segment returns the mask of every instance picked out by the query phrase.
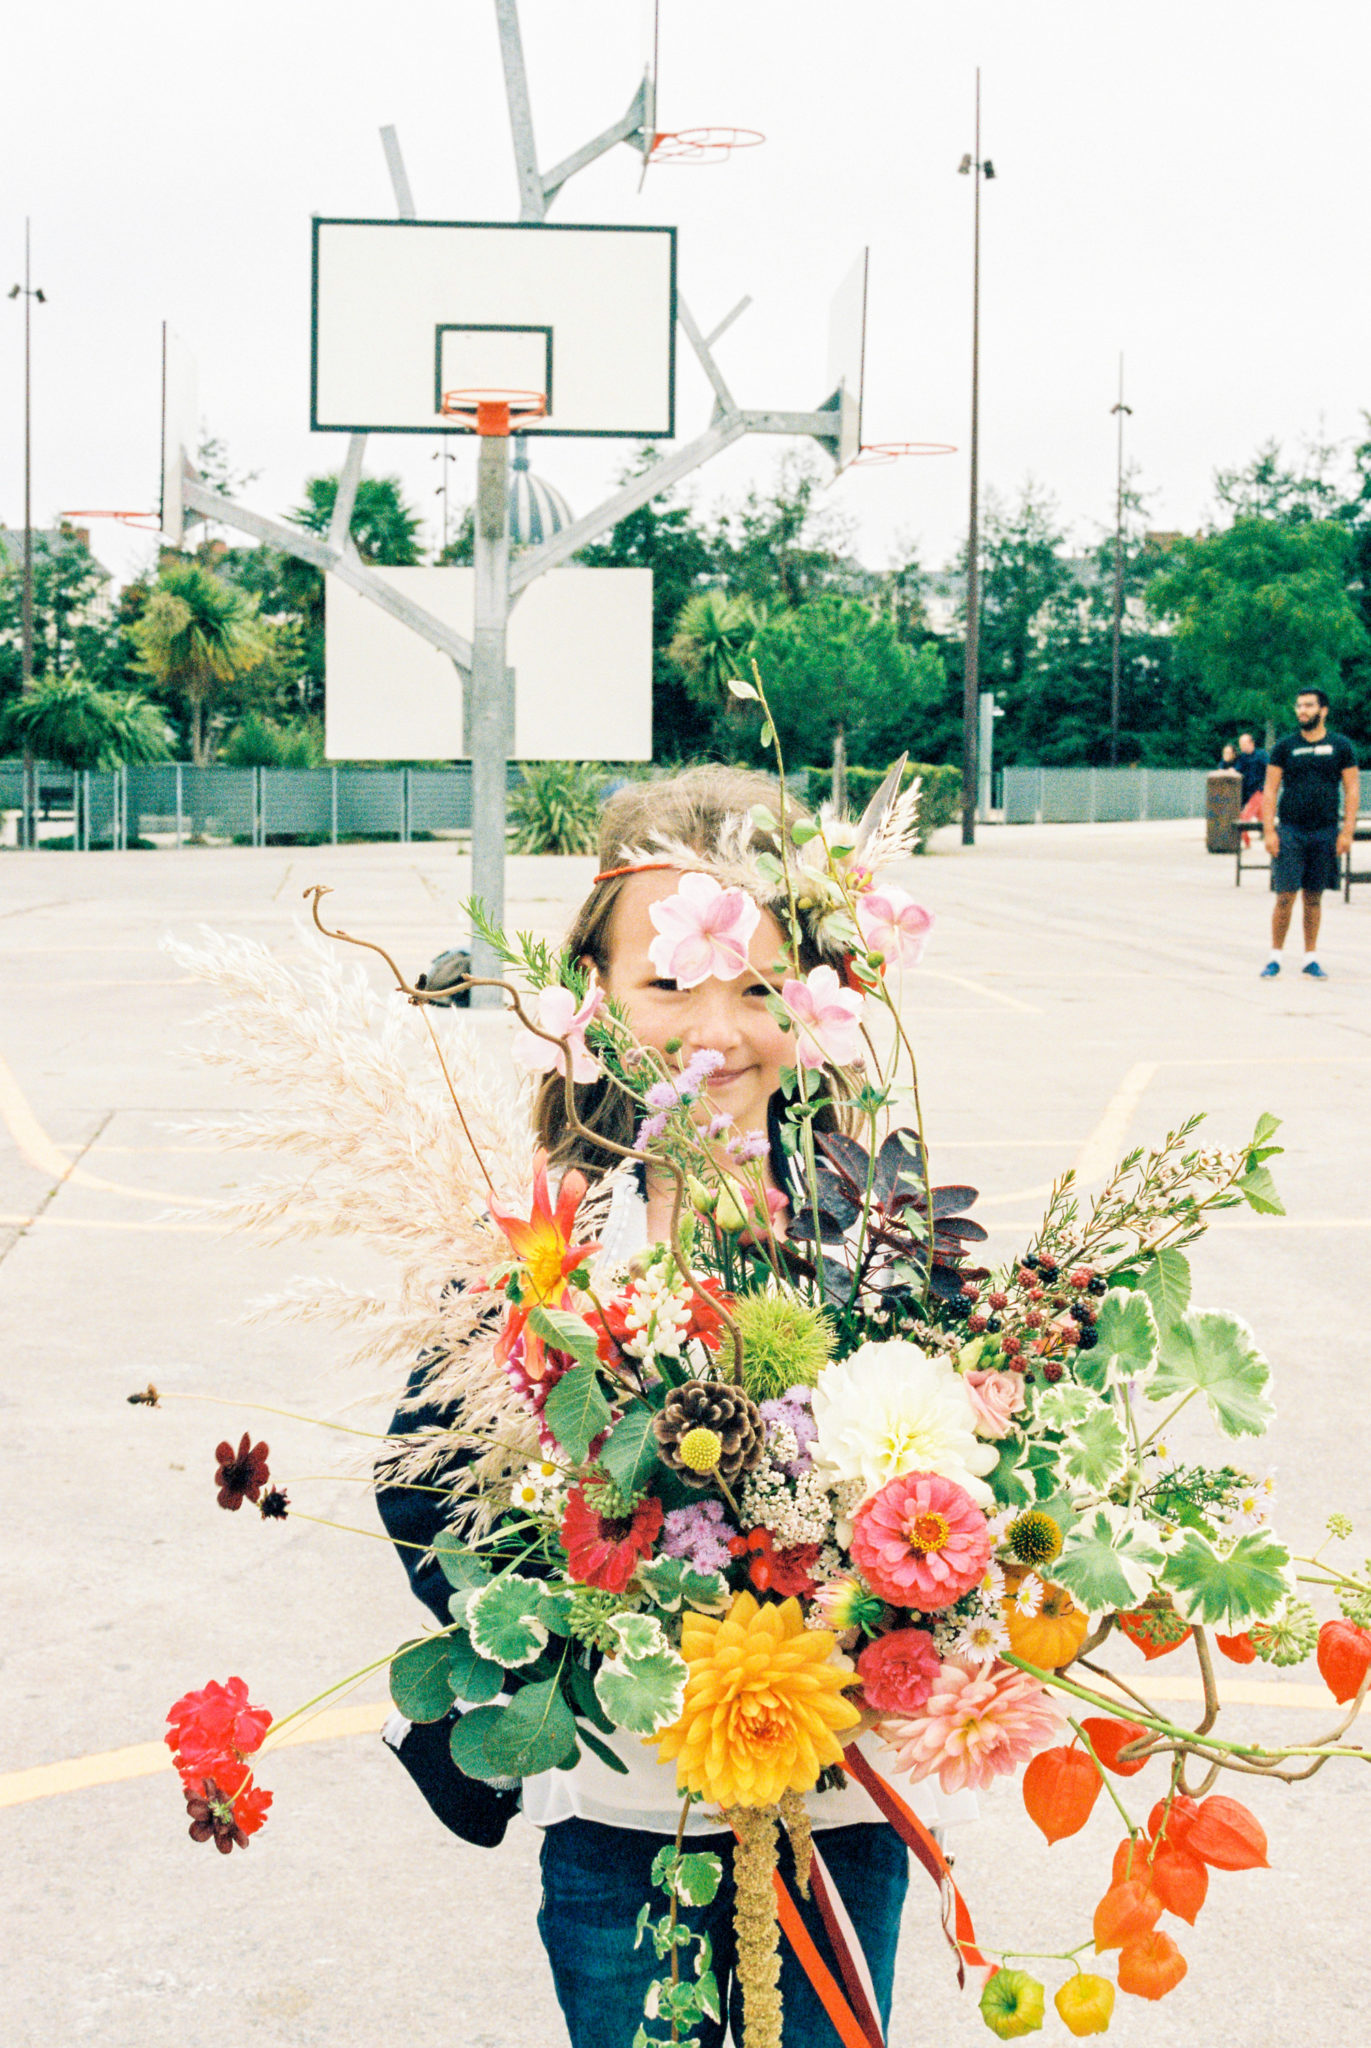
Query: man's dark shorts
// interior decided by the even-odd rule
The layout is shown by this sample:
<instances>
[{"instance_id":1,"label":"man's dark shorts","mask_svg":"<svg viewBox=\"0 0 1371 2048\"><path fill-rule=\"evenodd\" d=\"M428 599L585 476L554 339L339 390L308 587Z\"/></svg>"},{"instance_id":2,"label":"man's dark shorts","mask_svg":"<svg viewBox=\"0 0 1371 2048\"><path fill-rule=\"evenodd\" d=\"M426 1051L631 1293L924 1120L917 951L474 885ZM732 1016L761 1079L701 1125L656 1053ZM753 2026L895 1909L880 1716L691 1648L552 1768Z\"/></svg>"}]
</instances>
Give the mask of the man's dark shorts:
<instances>
[{"instance_id":1,"label":"man's dark shorts","mask_svg":"<svg viewBox=\"0 0 1371 2048\"><path fill-rule=\"evenodd\" d=\"M1270 884L1272 891L1280 894L1313 893L1336 890L1339 885L1338 860L1336 850L1336 831L1324 833L1301 833L1281 823L1278 828L1280 850L1271 863Z\"/></svg>"}]
</instances>

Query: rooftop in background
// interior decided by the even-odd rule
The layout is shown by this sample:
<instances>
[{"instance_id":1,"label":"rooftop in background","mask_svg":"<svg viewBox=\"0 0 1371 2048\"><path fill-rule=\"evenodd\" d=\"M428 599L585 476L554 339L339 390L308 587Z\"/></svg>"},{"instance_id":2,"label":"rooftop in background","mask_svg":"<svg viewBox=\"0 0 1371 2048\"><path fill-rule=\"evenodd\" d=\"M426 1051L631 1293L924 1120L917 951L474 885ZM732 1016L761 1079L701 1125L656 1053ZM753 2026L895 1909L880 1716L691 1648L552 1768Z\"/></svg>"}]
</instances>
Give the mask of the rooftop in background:
<instances>
[{"instance_id":1,"label":"rooftop in background","mask_svg":"<svg viewBox=\"0 0 1371 2048\"><path fill-rule=\"evenodd\" d=\"M92 554L89 528L64 522L58 527L33 529L35 541L42 540L52 552L59 552L68 547L80 546L91 552L103 578L109 582L111 572ZM24 551L24 529L0 526L0 565L22 564Z\"/></svg>"}]
</instances>

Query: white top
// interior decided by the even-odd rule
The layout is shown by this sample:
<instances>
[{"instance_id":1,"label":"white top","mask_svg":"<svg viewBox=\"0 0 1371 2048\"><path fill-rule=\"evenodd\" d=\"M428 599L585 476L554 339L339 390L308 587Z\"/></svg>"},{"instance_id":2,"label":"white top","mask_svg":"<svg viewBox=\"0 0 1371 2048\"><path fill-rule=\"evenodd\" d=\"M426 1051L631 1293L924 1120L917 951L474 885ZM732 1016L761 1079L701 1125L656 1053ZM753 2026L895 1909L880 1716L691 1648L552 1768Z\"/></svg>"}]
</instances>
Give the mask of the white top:
<instances>
[{"instance_id":1,"label":"white top","mask_svg":"<svg viewBox=\"0 0 1371 2048\"><path fill-rule=\"evenodd\" d=\"M644 1739L617 1729L600 1739L628 1765L627 1775L617 1774L586 1749L572 1768L550 1770L522 1781L522 1807L526 1818L543 1829L571 1817L671 1836L678 1825L683 1794L677 1789L675 1764L659 1762ZM938 1827L979 1817L975 1793L944 1794L933 1780L912 1784L906 1775L891 1771L892 1753L870 1735L862 1735L857 1746L875 1770L886 1779L928 1827ZM887 1823L863 1786L851 1781L843 1789L809 1796L806 1802L814 1830L866 1823ZM721 1832L717 1811L703 1803L692 1810L687 1822L686 1834L697 1835Z\"/></svg>"}]
</instances>

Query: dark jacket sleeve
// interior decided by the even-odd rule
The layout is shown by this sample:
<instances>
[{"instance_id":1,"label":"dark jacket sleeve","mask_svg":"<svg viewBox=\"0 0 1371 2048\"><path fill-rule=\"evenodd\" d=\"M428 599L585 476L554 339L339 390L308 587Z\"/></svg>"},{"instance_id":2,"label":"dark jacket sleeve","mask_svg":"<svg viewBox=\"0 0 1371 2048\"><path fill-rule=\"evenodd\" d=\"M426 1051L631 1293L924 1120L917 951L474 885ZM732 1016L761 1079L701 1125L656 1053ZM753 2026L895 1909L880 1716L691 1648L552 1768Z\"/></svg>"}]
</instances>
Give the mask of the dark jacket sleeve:
<instances>
[{"instance_id":1,"label":"dark jacket sleeve","mask_svg":"<svg viewBox=\"0 0 1371 2048\"><path fill-rule=\"evenodd\" d=\"M469 1454L458 1453L427 1477L422 1486L388 1483L378 1474L377 1503L381 1519L397 1550L416 1595L445 1627L451 1621L448 1604L451 1588L435 1558L427 1554L447 1519L445 1496L433 1489L468 1462ZM429 1404L419 1408L401 1407L392 1419L389 1431L395 1438L451 1423L455 1412L451 1405ZM422 1361L411 1375L406 1394L411 1398L421 1392L431 1365Z\"/></svg>"}]
</instances>

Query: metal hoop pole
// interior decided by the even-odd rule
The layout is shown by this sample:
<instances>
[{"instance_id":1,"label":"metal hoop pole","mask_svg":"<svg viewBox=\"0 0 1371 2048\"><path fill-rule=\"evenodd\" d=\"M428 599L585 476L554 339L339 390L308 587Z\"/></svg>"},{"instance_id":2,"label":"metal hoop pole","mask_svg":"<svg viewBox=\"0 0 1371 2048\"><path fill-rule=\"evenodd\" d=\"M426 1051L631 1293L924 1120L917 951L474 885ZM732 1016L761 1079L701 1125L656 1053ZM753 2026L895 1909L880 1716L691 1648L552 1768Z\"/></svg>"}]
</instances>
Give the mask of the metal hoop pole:
<instances>
[{"instance_id":1,"label":"metal hoop pole","mask_svg":"<svg viewBox=\"0 0 1371 2048\"><path fill-rule=\"evenodd\" d=\"M509 441L507 436L483 436L479 442L474 537L475 600L472 666L465 707L465 743L472 770L472 891L494 923L503 923L507 764L513 745L513 678L506 665L509 604ZM477 932L472 932L472 975L478 979L498 979L501 965ZM471 992L472 1008L501 1007L499 988L474 988Z\"/></svg>"}]
</instances>

